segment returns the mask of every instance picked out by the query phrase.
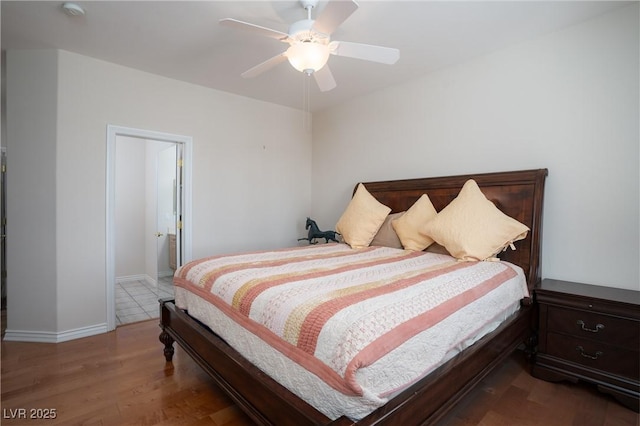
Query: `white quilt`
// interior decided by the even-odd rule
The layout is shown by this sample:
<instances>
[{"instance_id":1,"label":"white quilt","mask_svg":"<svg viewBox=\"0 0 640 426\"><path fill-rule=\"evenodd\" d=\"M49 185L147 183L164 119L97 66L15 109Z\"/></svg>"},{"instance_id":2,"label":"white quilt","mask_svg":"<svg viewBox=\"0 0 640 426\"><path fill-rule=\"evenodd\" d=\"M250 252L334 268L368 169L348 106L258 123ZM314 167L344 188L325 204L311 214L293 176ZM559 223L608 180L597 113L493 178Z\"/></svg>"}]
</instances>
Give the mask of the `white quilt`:
<instances>
[{"instance_id":1,"label":"white quilt","mask_svg":"<svg viewBox=\"0 0 640 426\"><path fill-rule=\"evenodd\" d=\"M390 397L426 375L495 328L518 309L520 300L529 295L523 273L517 266L504 262L458 262L450 256L380 247L352 249L342 244L321 245L199 259L184 266L175 273L176 305L207 325L246 358L301 398L332 419L345 415L357 420L384 404Z\"/></svg>"}]
</instances>

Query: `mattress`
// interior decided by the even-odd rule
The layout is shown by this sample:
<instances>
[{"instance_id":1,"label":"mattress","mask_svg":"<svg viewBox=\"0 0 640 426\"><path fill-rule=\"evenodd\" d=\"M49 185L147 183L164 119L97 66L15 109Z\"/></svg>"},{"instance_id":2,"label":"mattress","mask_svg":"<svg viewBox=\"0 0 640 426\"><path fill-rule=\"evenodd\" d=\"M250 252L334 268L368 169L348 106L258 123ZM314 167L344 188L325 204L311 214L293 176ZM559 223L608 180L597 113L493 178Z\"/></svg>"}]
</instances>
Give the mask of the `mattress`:
<instances>
[{"instance_id":1,"label":"mattress","mask_svg":"<svg viewBox=\"0 0 640 426\"><path fill-rule=\"evenodd\" d=\"M343 243L317 245L204 258L188 263L175 272L176 306L205 324L253 364L331 419L344 415L357 420L384 404L394 395L420 379L494 329L519 308L520 301L528 292L523 272L518 266L505 262L462 262L443 254L408 251L385 247L351 248Z\"/></svg>"}]
</instances>

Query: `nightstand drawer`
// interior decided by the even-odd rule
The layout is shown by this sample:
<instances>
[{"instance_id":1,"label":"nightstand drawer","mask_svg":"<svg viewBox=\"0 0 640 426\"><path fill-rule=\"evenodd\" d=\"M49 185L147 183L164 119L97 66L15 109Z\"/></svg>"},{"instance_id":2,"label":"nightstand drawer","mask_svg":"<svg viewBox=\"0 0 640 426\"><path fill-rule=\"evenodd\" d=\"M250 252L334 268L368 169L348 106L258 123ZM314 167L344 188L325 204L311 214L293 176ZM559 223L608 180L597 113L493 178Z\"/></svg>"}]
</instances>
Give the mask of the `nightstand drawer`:
<instances>
[{"instance_id":1,"label":"nightstand drawer","mask_svg":"<svg viewBox=\"0 0 640 426\"><path fill-rule=\"evenodd\" d=\"M578 337L603 342L610 345L618 346L637 351L640 347L640 322L601 314L597 313L571 309L561 307L549 306L547 316L547 330L550 332L556 332L569 334Z\"/></svg>"},{"instance_id":2,"label":"nightstand drawer","mask_svg":"<svg viewBox=\"0 0 640 426\"><path fill-rule=\"evenodd\" d=\"M640 364L639 360L640 354L637 350L630 350L592 341L554 333L547 334L547 354L588 367L636 380L637 381L640 375Z\"/></svg>"}]
</instances>

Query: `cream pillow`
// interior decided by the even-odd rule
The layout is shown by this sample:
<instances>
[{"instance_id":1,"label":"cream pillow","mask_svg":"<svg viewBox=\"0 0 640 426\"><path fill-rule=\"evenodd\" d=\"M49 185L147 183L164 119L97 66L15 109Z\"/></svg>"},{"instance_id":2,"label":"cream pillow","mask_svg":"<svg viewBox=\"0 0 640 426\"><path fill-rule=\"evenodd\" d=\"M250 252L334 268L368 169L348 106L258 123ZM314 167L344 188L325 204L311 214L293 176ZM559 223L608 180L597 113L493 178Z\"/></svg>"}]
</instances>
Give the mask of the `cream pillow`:
<instances>
[{"instance_id":1,"label":"cream pillow","mask_svg":"<svg viewBox=\"0 0 640 426\"><path fill-rule=\"evenodd\" d=\"M422 228L422 232L430 236L449 251L453 257L463 260L485 260L493 257L514 242L525 238L530 228L501 212L493 203L486 198L474 180L470 179L464 185L457 197Z\"/></svg>"},{"instance_id":2,"label":"cream pillow","mask_svg":"<svg viewBox=\"0 0 640 426\"><path fill-rule=\"evenodd\" d=\"M393 221L392 225L401 241L404 248L408 250L422 251L435 241L429 235L420 232L421 227L430 220L436 217L437 213L428 196L424 193L406 212L402 217Z\"/></svg>"},{"instance_id":3,"label":"cream pillow","mask_svg":"<svg viewBox=\"0 0 640 426\"><path fill-rule=\"evenodd\" d=\"M336 231L341 234L345 242L354 248L360 248L368 246L380 228L391 209L378 201L369 193L362 183L360 182L353 197L336 225Z\"/></svg>"},{"instance_id":4,"label":"cream pillow","mask_svg":"<svg viewBox=\"0 0 640 426\"><path fill-rule=\"evenodd\" d=\"M403 246L397 234L392 225L392 221L402 216L404 212L389 214L376 234L370 244L372 246L379 246L395 248L402 249Z\"/></svg>"}]
</instances>

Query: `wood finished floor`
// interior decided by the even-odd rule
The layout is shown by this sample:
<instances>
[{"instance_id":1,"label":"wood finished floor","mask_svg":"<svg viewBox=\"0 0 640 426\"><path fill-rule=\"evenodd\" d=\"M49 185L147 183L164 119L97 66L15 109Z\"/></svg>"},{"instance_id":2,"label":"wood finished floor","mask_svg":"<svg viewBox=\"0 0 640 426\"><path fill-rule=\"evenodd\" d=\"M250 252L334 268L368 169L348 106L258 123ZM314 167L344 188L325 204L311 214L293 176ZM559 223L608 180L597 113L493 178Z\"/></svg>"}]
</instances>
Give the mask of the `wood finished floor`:
<instances>
[{"instance_id":1,"label":"wood finished floor","mask_svg":"<svg viewBox=\"0 0 640 426\"><path fill-rule=\"evenodd\" d=\"M152 320L123 326L110 333L58 344L2 342L1 371L0 422L4 425L215 425L239 426L252 424L247 417L220 391L212 384L208 377L177 345L173 365L165 365L161 344L157 339L160 331L156 321ZM638 414L625 408L606 395L601 394L589 385L553 384L532 378L528 373L522 354L517 352L500 368L489 376L444 419L437 425L466 426L474 425L491 426L513 425L638 426ZM24 408L28 416L30 409L55 409L56 418L47 420L11 419Z\"/></svg>"}]
</instances>

